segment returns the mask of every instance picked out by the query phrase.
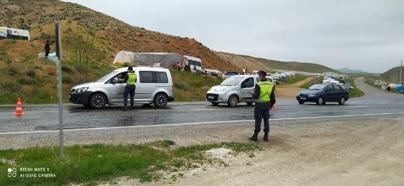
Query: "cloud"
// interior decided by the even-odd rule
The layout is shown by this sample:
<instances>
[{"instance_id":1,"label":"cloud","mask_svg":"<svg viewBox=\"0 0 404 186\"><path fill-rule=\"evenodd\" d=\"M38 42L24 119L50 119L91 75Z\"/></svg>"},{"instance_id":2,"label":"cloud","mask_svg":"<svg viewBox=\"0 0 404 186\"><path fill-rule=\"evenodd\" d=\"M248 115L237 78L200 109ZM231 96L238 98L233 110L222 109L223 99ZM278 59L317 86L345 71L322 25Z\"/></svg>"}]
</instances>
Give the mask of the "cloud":
<instances>
[{"instance_id":1,"label":"cloud","mask_svg":"<svg viewBox=\"0 0 404 186\"><path fill-rule=\"evenodd\" d=\"M115 17L133 25L165 33L182 36L193 37L215 50L238 53L280 60L313 62L336 68L345 67L356 68L373 72L381 72L399 64L400 59L404 57L404 1L398 0L358 0L354 1L346 0L285 0L281 1L271 0L223 0L219 1L211 0L138 0L134 1L128 0L69 0Z\"/></svg>"}]
</instances>

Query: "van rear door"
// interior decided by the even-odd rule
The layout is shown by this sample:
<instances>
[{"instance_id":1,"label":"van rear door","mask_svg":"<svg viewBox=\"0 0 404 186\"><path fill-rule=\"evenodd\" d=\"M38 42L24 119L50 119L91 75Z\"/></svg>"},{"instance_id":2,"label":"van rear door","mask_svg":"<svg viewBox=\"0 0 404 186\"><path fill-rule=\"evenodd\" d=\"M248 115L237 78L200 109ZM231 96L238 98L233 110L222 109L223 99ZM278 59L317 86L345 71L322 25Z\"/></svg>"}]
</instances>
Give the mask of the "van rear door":
<instances>
[{"instance_id":1,"label":"van rear door","mask_svg":"<svg viewBox=\"0 0 404 186\"><path fill-rule=\"evenodd\" d=\"M160 71L154 71L140 70L139 73L139 82L137 86L136 91L135 97L140 101L149 101L153 99L154 92L160 87L165 87L169 86L168 81L168 76L166 72Z\"/></svg>"}]
</instances>

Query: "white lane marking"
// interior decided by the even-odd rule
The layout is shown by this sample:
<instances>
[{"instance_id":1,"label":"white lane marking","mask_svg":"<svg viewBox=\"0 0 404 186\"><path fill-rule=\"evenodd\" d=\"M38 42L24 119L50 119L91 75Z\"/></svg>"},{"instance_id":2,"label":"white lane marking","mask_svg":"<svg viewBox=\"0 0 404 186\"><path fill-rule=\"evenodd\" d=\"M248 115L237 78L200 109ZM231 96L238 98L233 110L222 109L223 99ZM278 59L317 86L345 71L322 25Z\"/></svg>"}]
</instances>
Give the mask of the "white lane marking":
<instances>
[{"instance_id":1,"label":"white lane marking","mask_svg":"<svg viewBox=\"0 0 404 186\"><path fill-rule=\"evenodd\" d=\"M181 126L204 125L208 124L229 123L254 122L254 120L253 120L229 120L225 121L220 121L198 122L183 123L167 124L144 125L130 126L108 127L83 128L73 129L64 129L65 132L84 131L102 130L115 129L122 129L141 128L164 127ZM389 113L367 114L346 115L330 116L321 116L307 117L285 118L281 118L269 119L272 121L278 121L301 120L318 119L339 118L345 118L372 116L376 116L395 115L404 114L404 112L397 112L395 113ZM47 133L55 133L59 132L58 128L57 130L48 130L28 131L8 132L0 133L0 135L5 135L24 134Z\"/></svg>"},{"instance_id":2,"label":"white lane marking","mask_svg":"<svg viewBox=\"0 0 404 186\"><path fill-rule=\"evenodd\" d=\"M358 105L354 106L347 106L345 107L356 108L365 108L376 107L374 106L363 106Z\"/></svg>"},{"instance_id":3,"label":"white lane marking","mask_svg":"<svg viewBox=\"0 0 404 186\"><path fill-rule=\"evenodd\" d=\"M190 111L209 111L220 110L224 110L222 109L209 109L205 108L207 109L193 109Z\"/></svg>"}]
</instances>

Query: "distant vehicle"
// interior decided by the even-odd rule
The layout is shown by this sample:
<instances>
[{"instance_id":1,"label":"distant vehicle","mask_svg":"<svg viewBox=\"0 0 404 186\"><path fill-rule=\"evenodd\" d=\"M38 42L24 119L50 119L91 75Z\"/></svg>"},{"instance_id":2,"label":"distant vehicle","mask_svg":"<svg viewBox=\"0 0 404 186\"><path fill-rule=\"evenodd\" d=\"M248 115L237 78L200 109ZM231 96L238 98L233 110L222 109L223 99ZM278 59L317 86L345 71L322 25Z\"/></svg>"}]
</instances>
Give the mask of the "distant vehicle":
<instances>
[{"instance_id":1,"label":"distant vehicle","mask_svg":"<svg viewBox=\"0 0 404 186\"><path fill-rule=\"evenodd\" d=\"M123 67L115 70L106 75L95 82L86 83L75 86L70 90L70 102L77 104L82 104L91 108L99 109L105 107L106 103L112 105L117 103L122 104L123 102L123 95L126 84L119 80L126 76L127 71L127 67ZM135 103L146 104L152 104L156 107L160 108L166 106L168 102L174 100L173 93L173 84L171 75L169 70L164 68L140 67L134 67L134 70L137 75L136 91L135 96Z\"/></svg>"},{"instance_id":2,"label":"distant vehicle","mask_svg":"<svg viewBox=\"0 0 404 186\"><path fill-rule=\"evenodd\" d=\"M279 82L275 80L272 76L266 76L266 79L271 82L275 85L279 85Z\"/></svg>"},{"instance_id":3,"label":"distant vehicle","mask_svg":"<svg viewBox=\"0 0 404 186\"><path fill-rule=\"evenodd\" d=\"M227 78L238 75L240 74L237 72L226 72L223 74L223 78Z\"/></svg>"},{"instance_id":4,"label":"distant vehicle","mask_svg":"<svg viewBox=\"0 0 404 186\"><path fill-rule=\"evenodd\" d=\"M329 84L316 84L312 85L309 89L306 89L300 92L296 97L299 104L303 104L306 102L314 102L318 104L316 105L323 105L327 103L325 102L338 102L340 105L344 105L347 100L349 99L349 95L347 91L339 85L337 84L331 83Z\"/></svg>"},{"instance_id":5,"label":"distant vehicle","mask_svg":"<svg viewBox=\"0 0 404 186\"><path fill-rule=\"evenodd\" d=\"M28 30L17 29L13 28L4 27L0 27L0 39L13 39L28 40L29 42L30 38L30 35Z\"/></svg>"},{"instance_id":6,"label":"distant vehicle","mask_svg":"<svg viewBox=\"0 0 404 186\"><path fill-rule=\"evenodd\" d=\"M202 72L202 60L199 58L184 55L184 56L187 61L187 65L189 65L191 72Z\"/></svg>"},{"instance_id":7,"label":"distant vehicle","mask_svg":"<svg viewBox=\"0 0 404 186\"><path fill-rule=\"evenodd\" d=\"M254 75L236 75L226 79L219 85L212 87L207 93L206 97L207 101L211 102L215 106L221 103L227 103L228 106L235 107L238 103L242 102L246 102L248 105L252 105L254 101L253 97L255 85L256 85L258 76Z\"/></svg>"},{"instance_id":8,"label":"distant vehicle","mask_svg":"<svg viewBox=\"0 0 404 186\"><path fill-rule=\"evenodd\" d=\"M205 69L207 68L203 69L203 73L210 76L219 77L223 77L223 73L220 71L216 69Z\"/></svg>"}]
</instances>

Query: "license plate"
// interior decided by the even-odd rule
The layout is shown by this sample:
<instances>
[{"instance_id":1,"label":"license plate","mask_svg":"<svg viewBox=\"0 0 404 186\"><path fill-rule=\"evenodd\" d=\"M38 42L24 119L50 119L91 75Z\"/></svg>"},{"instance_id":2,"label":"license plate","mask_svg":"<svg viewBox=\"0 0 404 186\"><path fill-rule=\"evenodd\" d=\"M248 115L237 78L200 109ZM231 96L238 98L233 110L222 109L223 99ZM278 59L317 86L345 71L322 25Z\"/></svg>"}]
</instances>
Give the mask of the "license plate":
<instances>
[{"instance_id":1,"label":"license plate","mask_svg":"<svg viewBox=\"0 0 404 186\"><path fill-rule=\"evenodd\" d=\"M214 99L214 96L208 96L208 99Z\"/></svg>"},{"instance_id":2,"label":"license plate","mask_svg":"<svg viewBox=\"0 0 404 186\"><path fill-rule=\"evenodd\" d=\"M304 97L300 97L301 100L306 100L308 98Z\"/></svg>"}]
</instances>

